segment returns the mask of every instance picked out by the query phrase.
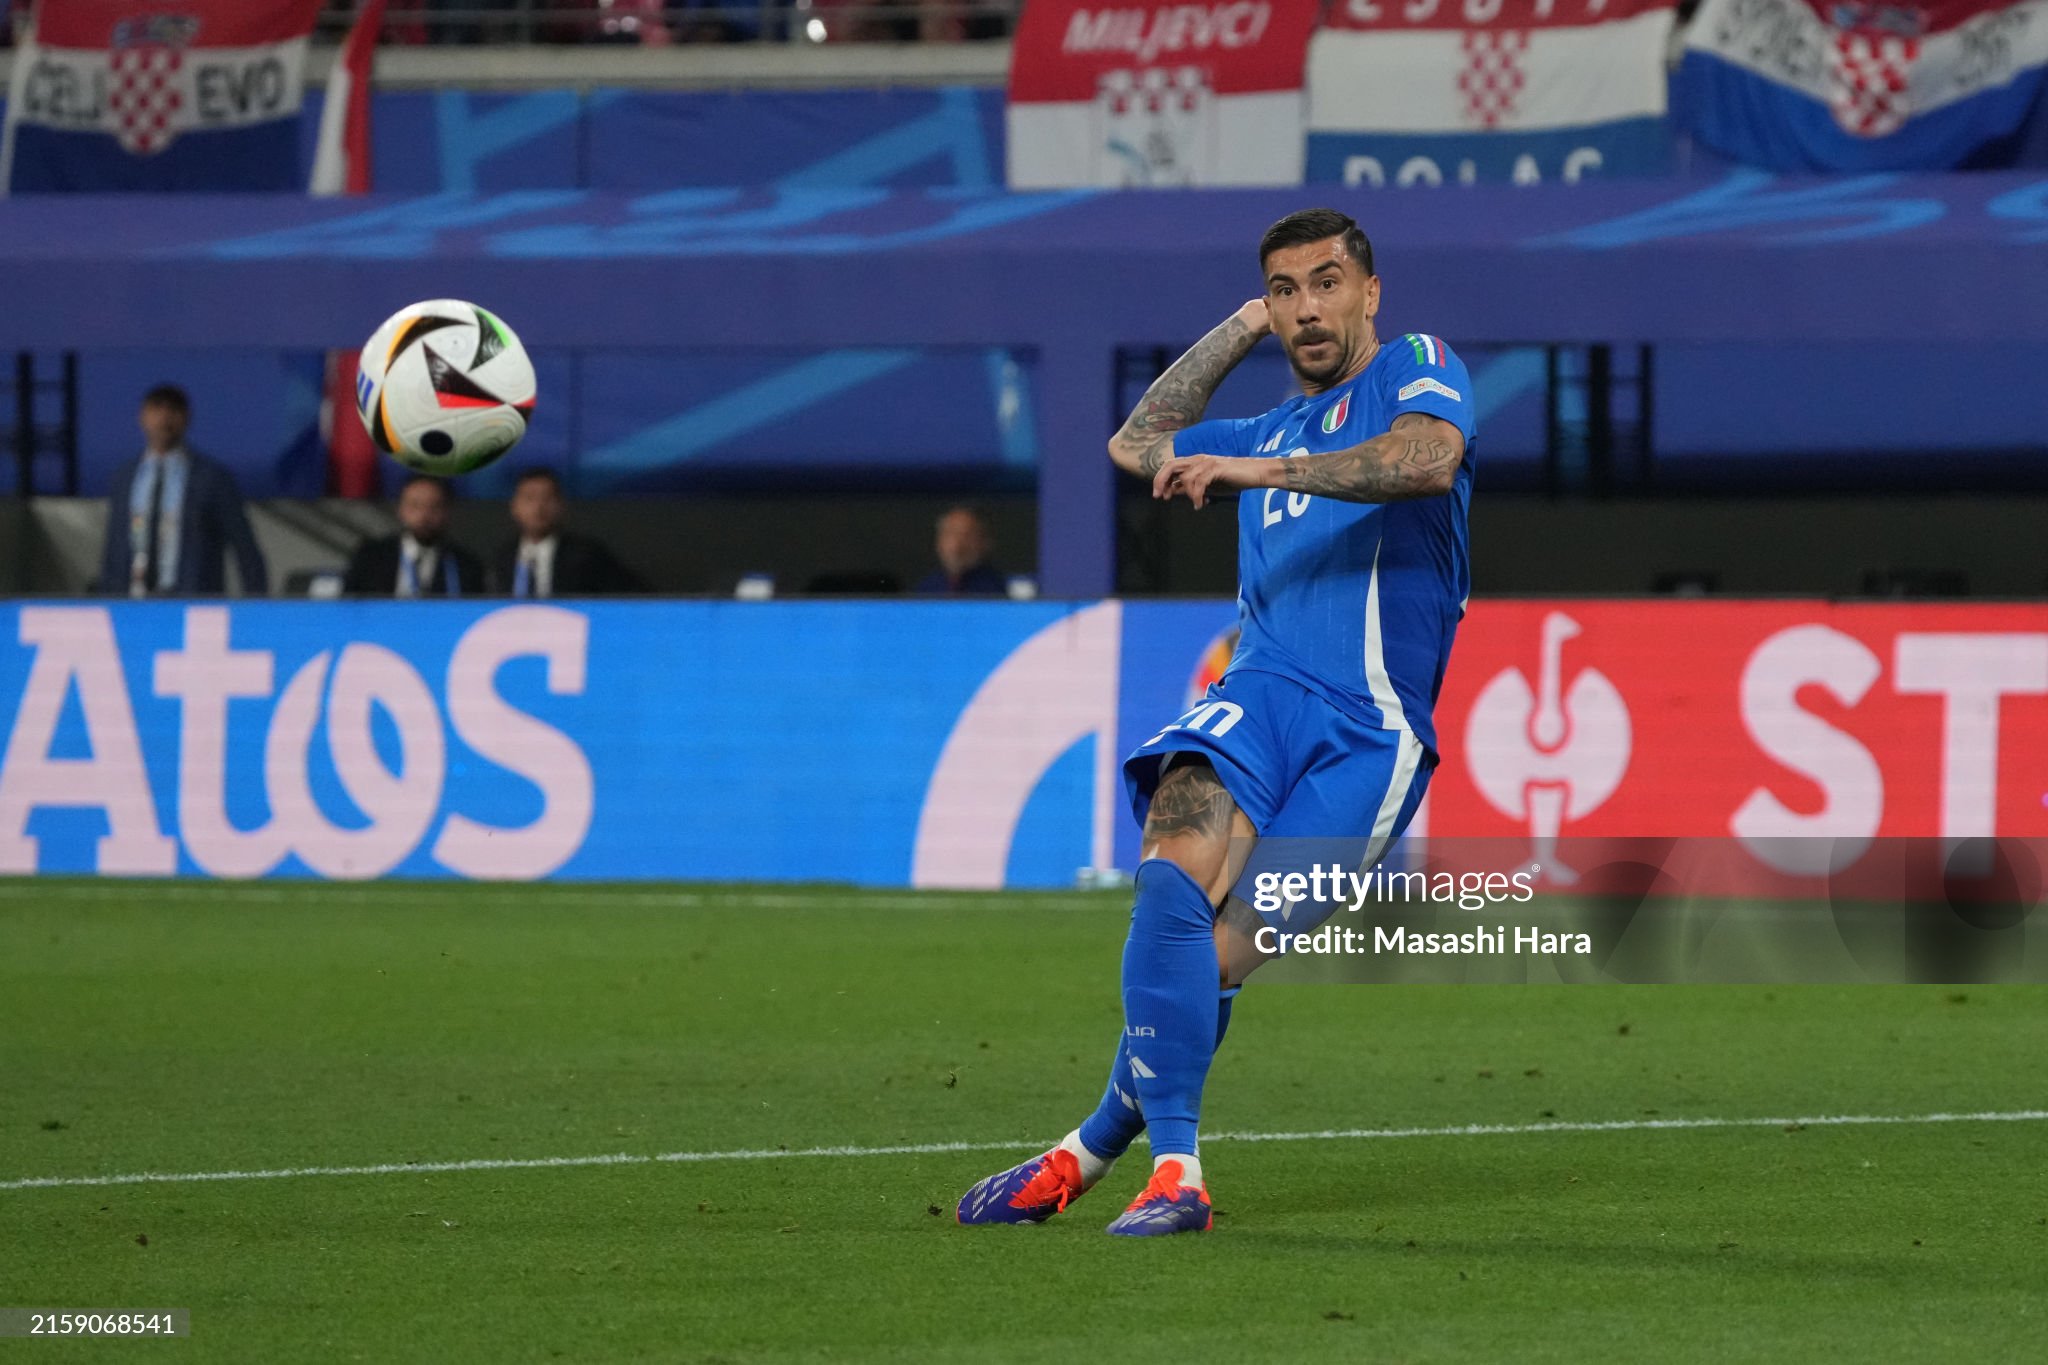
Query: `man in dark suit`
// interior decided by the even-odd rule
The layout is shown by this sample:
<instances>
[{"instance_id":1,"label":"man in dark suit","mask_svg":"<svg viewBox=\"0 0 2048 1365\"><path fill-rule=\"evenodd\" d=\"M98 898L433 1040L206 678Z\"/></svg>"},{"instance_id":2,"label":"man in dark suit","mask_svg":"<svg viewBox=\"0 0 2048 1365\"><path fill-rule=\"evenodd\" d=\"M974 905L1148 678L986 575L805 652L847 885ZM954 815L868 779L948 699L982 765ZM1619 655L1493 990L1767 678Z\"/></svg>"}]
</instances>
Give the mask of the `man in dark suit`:
<instances>
[{"instance_id":1,"label":"man in dark suit","mask_svg":"<svg viewBox=\"0 0 2048 1365\"><path fill-rule=\"evenodd\" d=\"M963 504L947 509L936 522L934 551L939 566L919 581L913 591L920 595L947 596L1001 596L1007 593L1007 578L989 561L995 544L985 516L974 506Z\"/></svg>"},{"instance_id":2,"label":"man in dark suit","mask_svg":"<svg viewBox=\"0 0 2048 1365\"><path fill-rule=\"evenodd\" d=\"M426 474L413 474L402 484L395 511L402 530L396 534L366 539L358 544L344 573L344 592L353 595L408 598L425 597L456 597L486 590L482 562L445 534L454 492L444 480Z\"/></svg>"},{"instance_id":3,"label":"man in dark suit","mask_svg":"<svg viewBox=\"0 0 2048 1365\"><path fill-rule=\"evenodd\" d=\"M159 385L144 396L140 417L146 451L116 471L110 488L108 521L96 591L140 597L218 595L226 589L225 563L229 549L235 554L243 594L253 596L268 595L267 569L233 475L225 466L189 449L184 442L191 412L185 391L173 385Z\"/></svg>"},{"instance_id":4,"label":"man in dark suit","mask_svg":"<svg viewBox=\"0 0 2048 1365\"><path fill-rule=\"evenodd\" d=\"M523 472L516 482L509 509L518 534L501 545L491 564L496 588L516 598L591 596L644 591L644 584L599 540L562 528L565 506L559 479L551 469L536 466Z\"/></svg>"}]
</instances>

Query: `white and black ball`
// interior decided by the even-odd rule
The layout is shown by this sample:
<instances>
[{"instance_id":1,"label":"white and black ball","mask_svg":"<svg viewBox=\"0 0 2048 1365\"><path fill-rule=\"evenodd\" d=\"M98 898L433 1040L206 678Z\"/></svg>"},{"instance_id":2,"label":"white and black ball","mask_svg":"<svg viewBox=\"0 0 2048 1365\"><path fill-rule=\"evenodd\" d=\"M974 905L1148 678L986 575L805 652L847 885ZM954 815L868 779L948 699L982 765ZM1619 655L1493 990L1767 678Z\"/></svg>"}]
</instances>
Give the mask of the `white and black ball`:
<instances>
[{"instance_id":1,"label":"white and black ball","mask_svg":"<svg viewBox=\"0 0 2048 1365\"><path fill-rule=\"evenodd\" d=\"M536 400L535 372L527 352L511 328L489 311L467 301L442 299L409 305L384 322L364 345L359 364L356 393L359 411L376 445L410 469L440 477L474 472L502 456L523 438Z\"/></svg>"}]
</instances>

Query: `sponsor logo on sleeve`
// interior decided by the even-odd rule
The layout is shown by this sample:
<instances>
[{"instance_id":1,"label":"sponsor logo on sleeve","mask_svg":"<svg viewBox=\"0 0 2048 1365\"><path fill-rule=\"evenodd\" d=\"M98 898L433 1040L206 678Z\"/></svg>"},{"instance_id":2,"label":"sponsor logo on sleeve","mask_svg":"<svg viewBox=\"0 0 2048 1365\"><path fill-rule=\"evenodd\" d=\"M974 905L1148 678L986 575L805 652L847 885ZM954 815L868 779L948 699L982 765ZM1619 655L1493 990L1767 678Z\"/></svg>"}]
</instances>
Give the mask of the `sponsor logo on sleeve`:
<instances>
[{"instance_id":1,"label":"sponsor logo on sleeve","mask_svg":"<svg viewBox=\"0 0 2048 1365\"><path fill-rule=\"evenodd\" d=\"M1404 401L1425 393L1436 393L1455 402L1462 402L1462 396L1458 391L1447 386L1432 377L1422 377L1413 381L1398 391L1397 400Z\"/></svg>"}]
</instances>

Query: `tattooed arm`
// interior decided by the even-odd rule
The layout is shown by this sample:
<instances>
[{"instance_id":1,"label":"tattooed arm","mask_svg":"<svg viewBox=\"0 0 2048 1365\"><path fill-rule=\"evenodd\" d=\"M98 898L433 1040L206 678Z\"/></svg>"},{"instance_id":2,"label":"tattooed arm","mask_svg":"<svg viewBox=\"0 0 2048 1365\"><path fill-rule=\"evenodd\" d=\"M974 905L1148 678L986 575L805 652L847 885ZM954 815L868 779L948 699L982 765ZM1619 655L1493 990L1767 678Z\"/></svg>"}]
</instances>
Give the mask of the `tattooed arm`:
<instances>
[{"instance_id":1,"label":"tattooed arm","mask_svg":"<svg viewBox=\"0 0 2048 1365\"><path fill-rule=\"evenodd\" d=\"M1199 341L1150 386L1136 408L1108 445L1110 457L1121 469L1146 478L1152 477L1173 458L1173 434L1199 421L1218 384L1271 329L1265 299L1250 301Z\"/></svg>"},{"instance_id":2,"label":"tattooed arm","mask_svg":"<svg viewBox=\"0 0 2048 1365\"><path fill-rule=\"evenodd\" d=\"M1454 424L1424 413L1410 411L1395 418L1388 432L1359 445L1334 452L1288 458L1234 459L1194 456L1172 461L1155 471L1154 495L1165 499L1184 494L1199 509L1214 489L1272 487L1349 502L1374 503L1438 496L1451 490L1464 450L1464 435Z\"/></svg>"},{"instance_id":3,"label":"tattooed arm","mask_svg":"<svg viewBox=\"0 0 2048 1365\"><path fill-rule=\"evenodd\" d=\"M1395 418L1388 432L1361 445L1344 450L1280 461L1281 487L1345 501L1373 503L1441 495L1451 490L1464 449L1463 433L1452 423L1425 413L1409 412Z\"/></svg>"}]
</instances>

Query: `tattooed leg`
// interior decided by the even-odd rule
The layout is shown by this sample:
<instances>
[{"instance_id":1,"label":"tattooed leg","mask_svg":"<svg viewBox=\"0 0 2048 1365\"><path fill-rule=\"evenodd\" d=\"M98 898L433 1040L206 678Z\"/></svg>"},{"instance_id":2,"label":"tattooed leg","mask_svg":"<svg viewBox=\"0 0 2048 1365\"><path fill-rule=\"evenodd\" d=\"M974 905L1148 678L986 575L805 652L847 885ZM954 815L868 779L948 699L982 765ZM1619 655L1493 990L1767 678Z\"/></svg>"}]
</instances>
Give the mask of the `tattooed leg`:
<instances>
[{"instance_id":1,"label":"tattooed leg","mask_svg":"<svg viewBox=\"0 0 2048 1365\"><path fill-rule=\"evenodd\" d=\"M1161 858L1177 864L1205 892L1212 906L1220 904L1243 868L1256 832L1236 804L1208 761L1199 755L1180 755L1161 779L1153 797L1142 837L1141 859Z\"/></svg>"},{"instance_id":2,"label":"tattooed leg","mask_svg":"<svg viewBox=\"0 0 2048 1365\"><path fill-rule=\"evenodd\" d=\"M1257 946L1257 931L1264 923L1250 904L1235 896L1229 896L1219 913L1216 924L1215 937L1222 987L1231 989L1241 986L1253 971L1277 954L1261 952Z\"/></svg>"}]
</instances>

